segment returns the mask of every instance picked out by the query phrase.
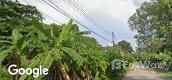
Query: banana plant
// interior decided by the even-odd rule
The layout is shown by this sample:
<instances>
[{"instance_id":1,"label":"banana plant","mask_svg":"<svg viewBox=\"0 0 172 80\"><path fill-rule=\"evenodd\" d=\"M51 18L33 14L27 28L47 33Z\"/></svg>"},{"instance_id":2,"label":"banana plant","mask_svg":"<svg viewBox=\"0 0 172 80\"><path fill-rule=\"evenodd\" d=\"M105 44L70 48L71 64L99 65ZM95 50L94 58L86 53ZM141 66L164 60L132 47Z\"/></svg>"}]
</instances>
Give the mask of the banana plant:
<instances>
[{"instance_id":1,"label":"banana plant","mask_svg":"<svg viewBox=\"0 0 172 80\"><path fill-rule=\"evenodd\" d=\"M69 76L73 79L75 79L79 78L77 76L81 74L85 75L85 79L87 77L92 77L89 75L96 75L96 72L100 70L102 74L105 70L107 66L107 62L103 58L103 52L100 51L100 47L95 40L86 36L83 35L88 34L88 32L80 32L78 26L72 24L72 19L68 24L60 25L61 26L46 25L42 23L35 20L33 23L34 25L33 24L34 29L26 35L21 34L19 29L13 29L11 40L11 42L6 41L8 42L3 41L6 43L10 43L12 45L6 50L1 49L0 58L0 62L1 62L9 56L15 55L16 57L15 58L18 65L22 65L19 67L26 67L33 68L37 66L41 65L45 68L49 68L53 66L54 63L59 65L54 65L58 67L57 69L63 74L63 78ZM36 56L30 60L27 59L27 56L25 52L26 48L32 48L31 44L32 45L38 49ZM20 80L28 79L32 79L32 77L27 75L21 75ZM40 80L46 77L44 76L40 76L35 80ZM72 78L72 75L76 75L74 76L76 77ZM81 73L75 73L79 71ZM71 74L70 73L71 71L73 73ZM16 79L18 79L18 75Z\"/></svg>"},{"instance_id":2,"label":"banana plant","mask_svg":"<svg viewBox=\"0 0 172 80\"><path fill-rule=\"evenodd\" d=\"M27 61L25 56L23 55L24 49L28 43L28 41L25 41L24 37L23 37L18 29L13 29L11 39L10 37L11 41L10 39L8 43L12 46L8 46L8 49L1 49L0 56L0 63L2 66L2 63L5 59L14 60L12 61L11 62L6 64L6 65L15 64L19 66L22 65L20 66L25 66L26 68L27 64L28 61ZM18 75L17 74L15 79L18 79ZM5 42L6 41L1 40L1 42ZM4 43L0 43L2 44ZM23 62L20 62L21 61ZM23 64L20 64L21 63Z\"/></svg>"},{"instance_id":3,"label":"banana plant","mask_svg":"<svg viewBox=\"0 0 172 80\"><path fill-rule=\"evenodd\" d=\"M46 37L47 40L46 41L50 42L48 43L45 42L44 44L44 40L34 37L33 36L34 41L37 41L35 42L39 44L43 51L40 51L43 53L37 53L40 54L44 54L46 55L42 55L43 59L42 63L41 61L40 64L42 64L42 66L46 68L50 68L53 62L57 61L61 61L59 60L64 58L65 57L61 57L64 55L62 46L63 46L65 42L69 41L71 36L70 33L72 26L72 21L70 21L67 25L63 25L62 32L61 30L60 34L54 33L58 30L56 29L58 28L52 27L52 29L48 30L47 31L46 26L41 23L35 21L33 26L40 32L38 35L39 36L41 36L42 33L44 38ZM27 78L27 76L25 75L23 76L21 76L21 80ZM69 54L69 57L70 55L73 59L74 57L74 56ZM36 79L40 79L44 76L40 76L39 78ZM66 48L70 50L72 49ZM61 65L63 65L62 63ZM60 69L62 69L61 67ZM49 45L50 44L52 45Z\"/></svg>"},{"instance_id":4,"label":"banana plant","mask_svg":"<svg viewBox=\"0 0 172 80\"><path fill-rule=\"evenodd\" d=\"M5 50L3 49L1 49L0 56L1 57L0 60L1 58L0 62L2 62L6 57L10 55L10 56L14 54L21 55L22 55L22 53L24 49L28 43L27 41L24 41L24 39L22 35L20 33L18 29L14 29L12 32L12 37L10 42L9 40L9 42L11 46L7 47L9 48ZM1 40L2 42L4 41L2 40Z\"/></svg>"},{"instance_id":5,"label":"banana plant","mask_svg":"<svg viewBox=\"0 0 172 80\"><path fill-rule=\"evenodd\" d=\"M50 77L54 79L65 80L71 79L72 80L82 80L86 79L89 80L95 78L93 77L98 77L101 79L105 79L100 77L102 76L103 77L105 72L108 65L108 63L105 57L105 55L101 48L102 48L97 41L93 38L88 37L87 35L90 34L90 31L80 31L78 25L74 24L72 20L69 21L69 23L61 25L52 24L48 25L41 22L41 14L33 7L26 6L19 3L16 5L6 3L9 7L11 10L11 6L15 7L16 6L20 6L15 9L17 10L12 10L13 13L17 15L17 13L19 17L12 15L8 13L2 15L9 15L14 18L8 22L8 17L4 23L1 23L0 26L5 29L0 28L3 33L7 33L9 34L5 36L0 35L0 71L4 73L5 74L4 70L6 69L7 65L14 63L18 65L18 67L30 68L34 68L39 66L41 65L45 68L54 69L49 71L50 74L46 75L47 76L42 75L37 78L34 78L30 75L17 75L12 79L17 80L34 80L32 79L39 80L46 79ZM0 77L3 76L10 76L8 75L1 75L0 73ZM18 10L19 11L23 14L18 14ZM14 27L13 23L16 23ZM6 11L5 7L3 10ZM16 17L18 21L16 22ZM50 75L53 73L55 75ZM11 12L8 8L8 11ZM30 15L25 15L25 14L29 14ZM12 31L12 36L11 33L11 29ZM56 77L59 76L61 77Z\"/></svg>"}]
</instances>

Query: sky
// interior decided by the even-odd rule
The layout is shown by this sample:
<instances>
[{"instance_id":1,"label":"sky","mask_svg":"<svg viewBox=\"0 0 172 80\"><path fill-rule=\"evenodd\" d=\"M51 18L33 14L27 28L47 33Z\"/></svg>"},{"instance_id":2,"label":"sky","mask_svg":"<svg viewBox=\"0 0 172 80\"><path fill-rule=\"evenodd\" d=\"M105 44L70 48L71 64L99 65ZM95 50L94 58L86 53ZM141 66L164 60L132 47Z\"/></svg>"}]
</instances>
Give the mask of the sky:
<instances>
[{"instance_id":1,"label":"sky","mask_svg":"<svg viewBox=\"0 0 172 80\"><path fill-rule=\"evenodd\" d=\"M114 32L115 36L115 43L116 43L122 40L125 40L131 43L131 44L135 49L136 45L136 41L134 38L134 37L137 33L133 31L131 31L129 27L127 22L129 17L133 14L134 14L136 9L145 1L149 1L147 0L75 0L85 11L86 9L89 15L95 18L95 23L94 20L86 20L89 19L94 19L90 17L86 19L82 14L82 11L77 11L77 9L73 9L76 7L71 6L64 1L69 1L67 0L50 0L53 2L61 8L68 13L74 18L79 21L87 27L110 41L109 41L103 39L93 34L89 35L92 37L96 38L98 42L104 46L111 45L112 38L111 36L111 32ZM44 22L49 24L50 23L55 23L60 24L65 23L69 21L69 18L65 17L65 16L58 12L54 9L46 4L41 0L17 0L20 2L24 4L28 4L36 6L38 10L42 12L45 19ZM80 30L83 31L88 30L80 26ZM48 16L52 17L54 19L49 18ZM70 0L72 1L74 0ZM95 25L96 23L96 27Z\"/></svg>"}]
</instances>

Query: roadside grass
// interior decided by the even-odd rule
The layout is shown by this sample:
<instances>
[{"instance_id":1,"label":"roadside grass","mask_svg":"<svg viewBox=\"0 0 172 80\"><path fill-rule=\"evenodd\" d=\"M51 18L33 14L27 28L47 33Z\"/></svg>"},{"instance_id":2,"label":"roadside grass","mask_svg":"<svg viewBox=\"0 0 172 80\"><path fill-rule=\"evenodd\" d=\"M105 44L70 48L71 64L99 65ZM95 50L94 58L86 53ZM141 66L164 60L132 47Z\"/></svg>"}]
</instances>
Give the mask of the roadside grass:
<instances>
[{"instance_id":1,"label":"roadside grass","mask_svg":"<svg viewBox=\"0 0 172 80\"><path fill-rule=\"evenodd\" d=\"M169 71L165 72L159 72L160 76L166 80L172 80L172 71Z\"/></svg>"},{"instance_id":2,"label":"roadside grass","mask_svg":"<svg viewBox=\"0 0 172 80\"><path fill-rule=\"evenodd\" d=\"M123 73L115 75L111 75L107 76L109 77L109 80L123 80L123 79L128 72L130 71L130 67L126 67L126 69L121 72Z\"/></svg>"}]
</instances>

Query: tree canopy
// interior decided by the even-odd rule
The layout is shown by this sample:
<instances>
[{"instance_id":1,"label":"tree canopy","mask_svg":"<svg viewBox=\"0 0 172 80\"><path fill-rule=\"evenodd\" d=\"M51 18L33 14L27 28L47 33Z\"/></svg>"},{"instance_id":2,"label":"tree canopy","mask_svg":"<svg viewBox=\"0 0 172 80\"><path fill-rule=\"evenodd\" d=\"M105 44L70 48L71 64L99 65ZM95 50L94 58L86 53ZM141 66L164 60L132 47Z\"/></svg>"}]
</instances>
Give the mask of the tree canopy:
<instances>
[{"instance_id":1,"label":"tree canopy","mask_svg":"<svg viewBox=\"0 0 172 80\"><path fill-rule=\"evenodd\" d=\"M137 31L138 33L135 37L137 40L138 46L139 44L140 49L145 50L151 52L155 52L157 51L164 46L168 44L168 45L171 44L172 40L172 1L170 0L151 0L150 2L146 2L141 5L142 6L135 11L137 12L133 14L129 19L128 24L129 22L129 27L133 30ZM167 49L170 51L172 50Z\"/></svg>"},{"instance_id":2,"label":"tree canopy","mask_svg":"<svg viewBox=\"0 0 172 80\"><path fill-rule=\"evenodd\" d=\"M133 48L132 48L130 43L124 40L123 40L119 42L118 43L118 47L123 51L128 53L132 53L133 52Z\"/></svg>"}]
</instances>

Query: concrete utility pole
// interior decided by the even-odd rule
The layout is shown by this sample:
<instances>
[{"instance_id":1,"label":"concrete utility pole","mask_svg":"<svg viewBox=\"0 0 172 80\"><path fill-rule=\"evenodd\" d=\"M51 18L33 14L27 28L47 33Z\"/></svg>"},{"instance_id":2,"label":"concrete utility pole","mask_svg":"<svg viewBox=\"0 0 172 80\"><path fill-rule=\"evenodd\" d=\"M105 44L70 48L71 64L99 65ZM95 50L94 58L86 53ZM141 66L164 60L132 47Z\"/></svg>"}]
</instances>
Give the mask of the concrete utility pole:
<instances>
[{"instance_id":1,"label":"concrete utility pole","mask_svg":"<svg viewBox=\"0 0 172 80\"><path fill-rule=\"evenodd\" d=\"M114 37L114 32L112 32L112 41L113 47L115 44L114 39L115 35Z\"/></svg>"}]
</instances>

